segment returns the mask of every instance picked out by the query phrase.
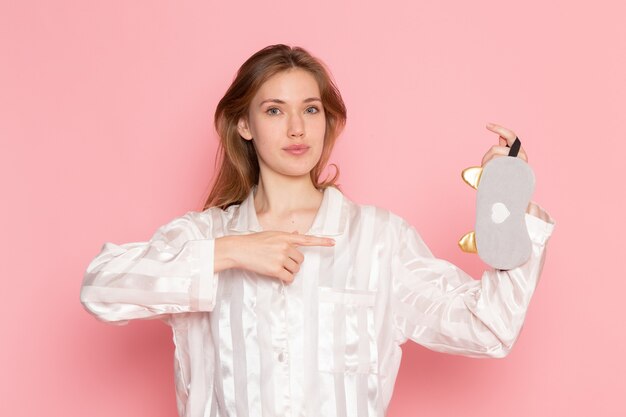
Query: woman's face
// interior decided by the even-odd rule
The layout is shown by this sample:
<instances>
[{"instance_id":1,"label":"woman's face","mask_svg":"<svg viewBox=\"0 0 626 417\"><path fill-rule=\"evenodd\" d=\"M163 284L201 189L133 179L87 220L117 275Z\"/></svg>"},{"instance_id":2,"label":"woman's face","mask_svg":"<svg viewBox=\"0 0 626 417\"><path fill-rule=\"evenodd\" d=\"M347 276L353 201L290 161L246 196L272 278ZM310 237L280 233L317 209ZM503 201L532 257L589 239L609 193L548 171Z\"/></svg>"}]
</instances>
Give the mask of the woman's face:
<instances>
[{"instance_id":1,"label":"woman's face","mask_svg":"<svg viewBox=\"0 0 626 417\"><path fill-rule=\"evenodd\" d=\"M320 96L319 87L314 76L307 71L299 68L294 68L274 75L263 84L252 100L249 108L247 120L243 118L239 119L238 128L239 133L245 140L253 140L258 157L261 173L265 176L269 170L284 176L298 176L307 175L320 159L323 147L326 124L325 115ZM288 151L289 146L301 146L304 150L296 151Z\"/></svg>"}]
</instances>

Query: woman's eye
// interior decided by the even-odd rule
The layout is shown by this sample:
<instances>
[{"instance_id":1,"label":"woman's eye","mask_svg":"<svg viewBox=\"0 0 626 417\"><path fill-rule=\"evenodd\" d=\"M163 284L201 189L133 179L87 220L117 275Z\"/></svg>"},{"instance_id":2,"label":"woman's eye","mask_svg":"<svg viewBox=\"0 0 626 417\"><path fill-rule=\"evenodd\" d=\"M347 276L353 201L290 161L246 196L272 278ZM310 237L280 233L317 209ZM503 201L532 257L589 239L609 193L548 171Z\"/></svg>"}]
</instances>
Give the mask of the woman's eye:
<instances>
[{"instance_id":1,"label":"woman's eye","mask_svg":"<svg viewBox=\"0 0 626 417\"><path fill-rule=\"evenodd\" d=\"M277 114L276 112L272 112L272 110L274 110L278 111L278 109L276 108L269 108L266 112L271 115L273 115Z\"/></svg>"},{"instance_id":2,"label":"woman's eye","mask_svg":"<svg viewBox=\"0 0 626 417\"><path fill-rule=\"evenodd\" d=\"M306 110L312 109L316 110L313 112L309 112L314 114L319 112L319 110L316 106L312 106L310 107Z\"/></svg>"}]
</instances>

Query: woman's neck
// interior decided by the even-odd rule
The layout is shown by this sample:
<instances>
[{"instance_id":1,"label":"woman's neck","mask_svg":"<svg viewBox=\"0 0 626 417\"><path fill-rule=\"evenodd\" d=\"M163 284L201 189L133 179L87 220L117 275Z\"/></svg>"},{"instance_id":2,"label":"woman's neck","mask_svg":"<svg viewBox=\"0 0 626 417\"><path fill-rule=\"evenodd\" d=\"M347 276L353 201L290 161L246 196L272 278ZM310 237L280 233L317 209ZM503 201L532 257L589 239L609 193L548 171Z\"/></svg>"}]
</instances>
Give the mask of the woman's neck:
<instances>
[{"instance_id":1,"label":"woman's neck","mask_svg":"<svg viewBox=\"0 0 626 417\"><path fill-rule=\"evenodd\" d=\"M286 216L297 212L313 210L317 211L322 201L323 193L315 188L309 176L308 175L297 179L281 179L275 178L269 179L260 178L254 196L255 207L257 214L263 214L278 217Z\"/></svg>"}]
</instances>

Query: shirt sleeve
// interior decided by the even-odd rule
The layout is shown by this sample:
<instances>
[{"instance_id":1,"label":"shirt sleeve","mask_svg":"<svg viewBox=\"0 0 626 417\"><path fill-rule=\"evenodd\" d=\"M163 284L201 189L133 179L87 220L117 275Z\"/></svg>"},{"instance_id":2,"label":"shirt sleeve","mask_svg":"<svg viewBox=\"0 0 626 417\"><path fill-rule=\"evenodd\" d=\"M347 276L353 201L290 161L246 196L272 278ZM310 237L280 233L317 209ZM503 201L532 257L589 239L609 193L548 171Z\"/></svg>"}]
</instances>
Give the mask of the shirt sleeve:
<instances>
[{"instance_id":1,"label":"shirt sleeve","mask_svg":"<svg viewBox=\"0 0 626 417\"><path fill-rule=\"evenodd\" d=\"M414 227L403 220L400 227L399 247L393 257L392 302L392 314L398 343L402 344L408 339L435 351L474 357L504 357L509 353L521 331L529 303L540 277L545 259L547 242L556 224L554 219L540 206L532 202L524 216L532 245L531 258L524 264L512 270L486 270L478 281L448 261L435 258Z\"/></svg>"},{"instance_id":2,"label":"shirt sleeve","mask_svg":"<svg viewBox=\"0 0 626 417\"><path fill-rule=\"evenodd\" d=\"M99 253L90 262L84 274L80 295L81 302L86 310L102 321L120 325L127 324L129 320L160 318L166 321L171 313L210 311L214 308L219 274L214 271L214 250L215 238L203 238L194 222L193 212L189 212L160 227L147 242L136 242L121 244L109 242L104 243Z\"/></svg>"}]
</instances>

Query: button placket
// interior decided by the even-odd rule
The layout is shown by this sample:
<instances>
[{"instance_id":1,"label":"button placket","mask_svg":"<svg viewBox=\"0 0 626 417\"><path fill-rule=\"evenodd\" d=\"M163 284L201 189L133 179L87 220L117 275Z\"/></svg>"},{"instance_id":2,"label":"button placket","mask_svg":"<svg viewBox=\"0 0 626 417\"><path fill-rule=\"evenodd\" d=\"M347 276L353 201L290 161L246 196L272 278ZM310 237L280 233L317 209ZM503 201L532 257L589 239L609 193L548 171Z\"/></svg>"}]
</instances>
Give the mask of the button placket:
<instances>
[{"instance_id":1,"label":"button placket","mask_svg":"<svg viewBox=\"0 0 626 417\"><path fill-rule=\"evenodd\" d=\"M283 299L283 310L282 314L283 318L283 326L285 334L289 335L288 316L288 310L287 295L284 283L285 282L281 281L281 287L280 291ZM281 349L278 355L278 360L282 363L288 362L289 337L287 337L286 341L286 345ZM289 373L289 367L287 367L287 373Z\"/></svg>"},{"instance_id":2,"label":"button placket","mask_svg":"<svg viewBox=\"0 0 626 417\"><path fill-rule=\"evenodd\" d=\"M280 281L280 287L278 288L279 296L279 319L276 324L278 326L276 335L280 335L280 342L274 345L274 352L281 375L281 381L284 385L283 397L284 399L284 409L280 415L291 416L291 372L289 360L289 331L288 314L287 291L286 286L283 281Z\"/></svg>"}]
</instances>

